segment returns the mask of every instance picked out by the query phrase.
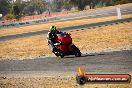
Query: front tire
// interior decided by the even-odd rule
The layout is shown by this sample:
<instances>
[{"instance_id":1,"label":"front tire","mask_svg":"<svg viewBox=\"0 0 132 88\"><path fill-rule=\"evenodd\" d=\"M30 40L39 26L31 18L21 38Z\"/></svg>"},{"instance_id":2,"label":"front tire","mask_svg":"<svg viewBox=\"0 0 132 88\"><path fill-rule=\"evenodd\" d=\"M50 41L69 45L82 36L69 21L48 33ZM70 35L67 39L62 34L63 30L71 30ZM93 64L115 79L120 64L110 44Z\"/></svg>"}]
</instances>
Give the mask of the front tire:
<instances>
[{"instance_id":1,"label":"front tire","mask_svg":"<svg viewBox=\"0 0 132 88\"><path fill-rule=\"evenodd\" d=\"M80 52L79 48L74 45L72 46L73 52L74 53L76 57L80 57L81 56L81 52Z\"/></svg>"}]
</instances>

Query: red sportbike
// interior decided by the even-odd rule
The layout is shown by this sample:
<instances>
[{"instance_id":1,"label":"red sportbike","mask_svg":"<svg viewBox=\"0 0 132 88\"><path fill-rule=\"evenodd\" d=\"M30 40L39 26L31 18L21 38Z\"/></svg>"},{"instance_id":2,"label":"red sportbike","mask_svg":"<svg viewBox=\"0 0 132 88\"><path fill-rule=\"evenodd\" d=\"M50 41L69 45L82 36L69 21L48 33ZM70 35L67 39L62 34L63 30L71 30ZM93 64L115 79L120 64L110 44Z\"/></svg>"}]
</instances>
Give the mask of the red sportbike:
<instances>
[{"instance_id":1,"label":"red sportbike","mask_svg":"<svg viewBox=\"0 0 132 88\"><path fill-rule=\"evenodd\" d=\"M57 34L58 37L56 41L58 43L53 44L56 46L57 50L58 51L53 52L57 57L61 57L62 58L67 55L75 55L76 57L80 57L81 56L81 52L80 52L79 48L78 48L72 43L72 39L70 35L71 34L69 34L65 32L64 32L60 34Z\"/></svg>"}]
</instances>

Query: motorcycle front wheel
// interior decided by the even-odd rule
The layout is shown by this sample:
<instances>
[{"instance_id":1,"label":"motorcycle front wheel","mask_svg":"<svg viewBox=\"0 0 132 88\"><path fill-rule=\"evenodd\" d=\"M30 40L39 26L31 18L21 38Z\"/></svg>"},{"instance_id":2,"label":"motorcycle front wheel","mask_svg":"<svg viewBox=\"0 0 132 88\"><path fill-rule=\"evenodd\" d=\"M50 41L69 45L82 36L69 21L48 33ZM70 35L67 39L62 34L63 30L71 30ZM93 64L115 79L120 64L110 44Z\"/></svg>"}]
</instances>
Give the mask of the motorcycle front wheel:
<instances>
[{"instance_id":1,"label":"motorcycle front wheel","mask_svg":"<svg viewBox=\"0 0 132 88\"><path fill-rule=\"evenodd\" d=\"M80 52L79 48L74 45L72 46L73 52L74 53L76 57L80 57L81 56L81 52Z\"/></svg>"}]
</instances>

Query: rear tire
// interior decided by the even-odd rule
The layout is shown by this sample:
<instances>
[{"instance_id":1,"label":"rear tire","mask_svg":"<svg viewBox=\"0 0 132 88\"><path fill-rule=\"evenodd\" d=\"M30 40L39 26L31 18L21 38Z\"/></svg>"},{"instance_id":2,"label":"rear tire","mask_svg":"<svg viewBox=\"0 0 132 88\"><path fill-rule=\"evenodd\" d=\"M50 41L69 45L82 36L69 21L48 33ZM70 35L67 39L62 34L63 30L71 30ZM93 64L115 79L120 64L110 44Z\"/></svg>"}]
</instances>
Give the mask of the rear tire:
<instances>
[{"instance_id":1,"label":"rear tire","mask_svg":"<svg viewBox=\"0 0 132 88\"><path fill-rule=\"evenodd\" d=\"M78 48L74 45L72 46L73 52L74 53L76 57L80 57L81 56L81 52L80 52L79 48Z\"/></svg>"},{"instance_id":2,"label":"rear tire","mask_svg":"<svg viewBox=\"0 0 132 88\"><path fill-rule=\"evenodd\" d=\"M64 56L63 52L62 54L61 51L59 49L52 52L58 57L63 58Z\"/></svg>"}]
</instances>

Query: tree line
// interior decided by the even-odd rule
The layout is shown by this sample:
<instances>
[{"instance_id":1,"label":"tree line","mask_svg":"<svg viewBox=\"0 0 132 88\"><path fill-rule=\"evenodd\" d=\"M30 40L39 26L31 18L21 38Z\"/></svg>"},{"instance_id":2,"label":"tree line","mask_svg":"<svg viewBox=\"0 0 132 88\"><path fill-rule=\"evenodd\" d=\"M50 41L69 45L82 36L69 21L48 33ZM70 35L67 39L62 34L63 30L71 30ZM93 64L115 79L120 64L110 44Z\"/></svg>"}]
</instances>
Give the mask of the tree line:
<instances>
[{"instance_id":1,"label":"tree line","mask_svg":"<svg viewBox=\"0 0 132 88\"><path fill-rule=\"evenodd\" d=\"M13 0L0 0L0 14L1 14L5 17L9 19L10 19L14 18L19 20L20 17L27 15L29 16L30 15L38 15L43 13L44 12L50 12L48 13L55 12L61 12L63 10L71 10L71 8L76 7L79 9L77 10L84 10L88 5L90 8L90 9L98 7L107 6L111 6L119 4L132 3L132 0L52 0L52 2L50 2L47 0L29 0L25 1L21 0L17 0L14 2L10 2Z\"/></svg>"}]
</instances>

